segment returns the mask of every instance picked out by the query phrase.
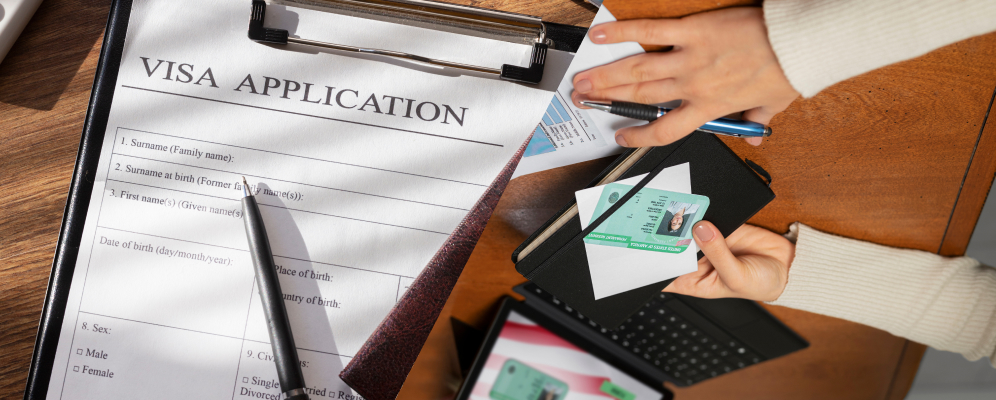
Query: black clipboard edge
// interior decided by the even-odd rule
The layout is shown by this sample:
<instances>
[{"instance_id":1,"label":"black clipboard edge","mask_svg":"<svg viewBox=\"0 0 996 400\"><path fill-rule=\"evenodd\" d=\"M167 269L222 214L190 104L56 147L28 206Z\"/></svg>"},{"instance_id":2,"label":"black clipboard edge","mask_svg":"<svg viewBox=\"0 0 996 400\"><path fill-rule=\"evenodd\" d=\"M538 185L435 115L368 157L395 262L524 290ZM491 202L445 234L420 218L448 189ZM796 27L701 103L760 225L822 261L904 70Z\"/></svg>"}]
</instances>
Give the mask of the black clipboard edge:
<instances>
[{"instance_id":1,"label":"black clipboard edge","mask_svg":"<svg viewBox=\"0 0 996 400\"><path fill-rule=\"evenodd\" d=\"M102 143L106 129L132 7L132 0L116 0L111 4L101 51L93 84L63 219L35 342L24 395L24 400L41 400L46 398L65 315L65 310L72 281L98 165Z\"/></svg>"}]
</instances>

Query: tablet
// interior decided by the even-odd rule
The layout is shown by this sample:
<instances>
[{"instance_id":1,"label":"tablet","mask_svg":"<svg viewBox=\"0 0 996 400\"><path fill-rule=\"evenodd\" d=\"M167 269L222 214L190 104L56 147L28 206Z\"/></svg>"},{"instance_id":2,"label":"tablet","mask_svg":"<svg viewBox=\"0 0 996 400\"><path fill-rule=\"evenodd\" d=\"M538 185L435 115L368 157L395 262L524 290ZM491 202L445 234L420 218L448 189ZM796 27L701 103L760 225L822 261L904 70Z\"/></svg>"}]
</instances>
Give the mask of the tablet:
<instances>
[{"instance_id":1,"label":"tablet","mask_svg":"<svg viewBox=\"0 0 996 400\"><path fill-rule=\"evenodd\" d=\"M662 385L652 386L629 375L589 351L590 345L553 320L522 303L506 297L456 398L458 400L669 400L674 396Z\"/></svg>"}]
</instances>

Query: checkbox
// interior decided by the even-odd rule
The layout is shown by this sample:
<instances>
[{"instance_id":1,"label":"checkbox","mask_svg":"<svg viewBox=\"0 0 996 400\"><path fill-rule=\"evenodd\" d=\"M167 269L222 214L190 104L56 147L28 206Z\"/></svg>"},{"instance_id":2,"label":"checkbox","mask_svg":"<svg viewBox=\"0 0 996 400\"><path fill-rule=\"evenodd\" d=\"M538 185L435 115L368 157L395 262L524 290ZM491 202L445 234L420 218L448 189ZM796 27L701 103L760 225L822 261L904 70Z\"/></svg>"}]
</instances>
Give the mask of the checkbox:
<instances>
[{"instance_id":1,"label":"checkbox","mask_svg":"<svg viewBox=\"0 0 996 400\"><path fill-rule=\"evenodd\" d=\"M77 348L77 353L78 355L82 355L83 353L83 351L80 347L78 350Z\"/></svg>"},{"instance_id":2,"label":"checkbox","mask_svg":"<svg viewBox=\"0 0 996 400\"><path fill-rule=\"evenodd\" d=\"M248 383L249 382L249 378L247 377L243 377L243 379L242 379L244 383Z\"/></svg>"},{"instance_id":3,"label":"checkbox","mask_svg":"<svg viewBox=\"0 0 996 400\"><path fill-rule=\"evenodd\" d=\"M79 372L79 368L78 366L74 366L73 369L74 372Z\"/></svg>"}]
</instances>

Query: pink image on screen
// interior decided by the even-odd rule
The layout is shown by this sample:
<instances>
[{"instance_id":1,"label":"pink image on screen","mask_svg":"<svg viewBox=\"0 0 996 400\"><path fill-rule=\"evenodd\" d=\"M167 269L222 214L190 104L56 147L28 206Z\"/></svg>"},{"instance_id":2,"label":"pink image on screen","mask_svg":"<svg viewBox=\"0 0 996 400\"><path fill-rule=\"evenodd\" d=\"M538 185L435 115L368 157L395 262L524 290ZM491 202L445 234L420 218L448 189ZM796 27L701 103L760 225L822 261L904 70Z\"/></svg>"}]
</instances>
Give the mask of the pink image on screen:
<instances>
[{"instance_id":1,"label":"pink image on screen","mask_svg":"<svg viewBox=\"0 0 996 400\"><path fill-rule=\"evenodd\" d=\"M573 394L582 394L586 398L594 398L615 399L599 389L604 381L612 381L609 376L598 374L587 374L568 369L577 365L576 361L585 357L592 357L583 350L544 328L534 324L527 324L506 320L494 349L489 356L484 366L481 377L497 375L505 362L512 358L567 384L569 388L567 399L571 398ZM470 396L476 399L488 399L493 379L479 379ZM537 349L541 349L544 355L543 362L522 359L528 354L536 354ZM502 354L500 350L513 350L513 354Z\"/></svg>"}]
</instances>

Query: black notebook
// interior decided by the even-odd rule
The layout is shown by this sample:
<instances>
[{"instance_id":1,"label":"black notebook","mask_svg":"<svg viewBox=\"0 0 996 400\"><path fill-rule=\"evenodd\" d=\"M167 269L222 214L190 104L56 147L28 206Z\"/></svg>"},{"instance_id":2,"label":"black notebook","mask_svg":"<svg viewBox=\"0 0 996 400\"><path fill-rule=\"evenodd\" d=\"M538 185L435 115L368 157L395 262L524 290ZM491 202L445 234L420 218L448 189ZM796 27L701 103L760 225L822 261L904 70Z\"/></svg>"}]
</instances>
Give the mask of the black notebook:
<instances>
[{"instance_id":1,"label":"black notebook","mask_svg":"<svg viewBox=\"0 0 996 400\"><path fill-rule=\"evenodd\" d=\"M518 272L603 327L614 329L669 284L672 280L654 283L595 301L584 245L582 239L665 168L689 162L692 193L709 197L710 205L703 219L712 222L724 236L728 236L776 197L763 179L720 140L710 133L696 132L668 146L633 149L623 154L595 178L587 187L593 187L643 174L649 174L625 196L582 232L576 203L572 201L523 242L511 255Z\"/></svg>"}]
</instances>

